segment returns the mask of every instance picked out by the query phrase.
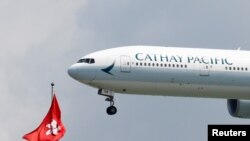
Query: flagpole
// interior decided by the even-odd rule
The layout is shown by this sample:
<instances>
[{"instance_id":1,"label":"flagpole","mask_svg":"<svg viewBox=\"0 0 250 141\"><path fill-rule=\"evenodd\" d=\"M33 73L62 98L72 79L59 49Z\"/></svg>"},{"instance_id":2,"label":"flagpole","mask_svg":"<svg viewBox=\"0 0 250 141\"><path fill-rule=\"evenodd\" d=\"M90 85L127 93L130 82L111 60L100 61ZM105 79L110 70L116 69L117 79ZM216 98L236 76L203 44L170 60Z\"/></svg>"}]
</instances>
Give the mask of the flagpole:
<instances>
[{"instance_id":1,"label":"flagpole","mask_svg":"<svg viewBox=\"0 0 250 141\"><path fill-rule=\"evenodd\" d=\"M55 85L52 81L51 86L51 100L53 100L54 92L54 85Z\"/></svg>"}]
</instances>

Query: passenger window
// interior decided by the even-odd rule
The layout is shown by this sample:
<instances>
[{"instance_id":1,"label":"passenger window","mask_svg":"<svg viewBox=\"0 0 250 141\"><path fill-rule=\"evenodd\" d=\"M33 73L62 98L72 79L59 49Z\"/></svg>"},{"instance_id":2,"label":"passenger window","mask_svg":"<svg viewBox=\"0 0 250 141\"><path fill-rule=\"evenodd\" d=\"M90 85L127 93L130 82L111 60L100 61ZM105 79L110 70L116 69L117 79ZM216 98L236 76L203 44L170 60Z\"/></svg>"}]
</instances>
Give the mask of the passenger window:
<instances>
[{"instance_id":1,"label":"passenger window","mask_svg":"<svg viewBox=\"0 0 250 141\"><path fill-rule=\"evenodd\" d=\"M150 62L149 64L148 62L148 66L151 66Z\"/></svg>"}]
</instances>

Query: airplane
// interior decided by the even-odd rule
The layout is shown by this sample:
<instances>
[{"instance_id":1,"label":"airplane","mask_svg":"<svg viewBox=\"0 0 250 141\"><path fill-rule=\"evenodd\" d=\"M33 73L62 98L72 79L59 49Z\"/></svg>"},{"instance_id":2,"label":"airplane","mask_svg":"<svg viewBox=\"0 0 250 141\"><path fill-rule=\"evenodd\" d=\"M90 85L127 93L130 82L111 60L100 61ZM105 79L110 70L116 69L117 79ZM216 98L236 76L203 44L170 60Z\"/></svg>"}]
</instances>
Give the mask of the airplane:
<instances>
[{"instance_id":1,"label":"airplane","mask_svg":"<svg viewBox=\"0 0 250 141\"><path fill-rule=\"evenodd\" d=\"M68 68L68 74L74 79L82 83L98 89L98 94L108 97L106 99L110 104L106 111L108 115L113 115L117 113L117 109L114 105L114 93L160 96L196 97L205 98L218 98L227 99L227 105L230 116L241 118L250 118L250 52L241 50L204 49L200 48L167 47L155 46L123 46L125 47L120 47L103 50L91 53L81 58L74 64Z\"/></svg>"}]
</instances>

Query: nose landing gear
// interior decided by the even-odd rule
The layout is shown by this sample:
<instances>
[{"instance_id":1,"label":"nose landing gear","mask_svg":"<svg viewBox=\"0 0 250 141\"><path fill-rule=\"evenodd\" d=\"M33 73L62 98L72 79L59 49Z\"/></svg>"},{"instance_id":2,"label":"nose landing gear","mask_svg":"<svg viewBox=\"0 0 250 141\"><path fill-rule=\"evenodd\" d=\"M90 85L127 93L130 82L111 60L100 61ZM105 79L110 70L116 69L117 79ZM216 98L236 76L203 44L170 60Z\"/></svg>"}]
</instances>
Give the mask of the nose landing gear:
<instances>
[{"instance_id":1,"label":"nose landing gear","mask_svg":"<svg viewBox=\"0 0 250 141\"><path fill-rule=\"evenodd\" d=\"M108 107L106 111L108 115L112 115L116 114L117 110L117 109L114 105L114 100L113 96L111 96L105 99L107 100L104 101L109 101L110 102L110 106Z\"/></svg>"},{"instance_id":2,"label":"nose landing gear","mask_svg":"<svg viewBox=\"0 0 250 141\"><path fill-rule=\"evenodd\" d=\"M110 106L106 109L107 114L109 115L113 115L117 113L117 109L114 105L114 95L113 91L103 89L99 89L98 92L99 96L100 95L108 97L104 100L110 102Z\"/></svg>"}]
</instances>

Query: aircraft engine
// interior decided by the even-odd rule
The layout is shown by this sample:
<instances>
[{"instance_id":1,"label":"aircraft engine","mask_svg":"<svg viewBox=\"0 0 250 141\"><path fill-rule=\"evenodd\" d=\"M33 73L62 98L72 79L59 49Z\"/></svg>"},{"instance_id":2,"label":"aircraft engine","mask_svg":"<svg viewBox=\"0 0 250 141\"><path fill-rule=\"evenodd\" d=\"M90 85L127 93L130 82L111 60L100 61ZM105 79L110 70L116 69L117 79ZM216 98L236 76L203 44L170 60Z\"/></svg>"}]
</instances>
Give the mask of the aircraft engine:
<instances>
[{"instance_id":1,"label":"aircraft engine","mask_svg":"<svg viewBox=\"0 0 250 141\"><path fill-rule=\"evenodd\" d=\"M228 110L231 116L241 118L250 118L250 100L243 100L233 99L229 99L228 98L227 103Z\"/></svg>"}]
</instances>

